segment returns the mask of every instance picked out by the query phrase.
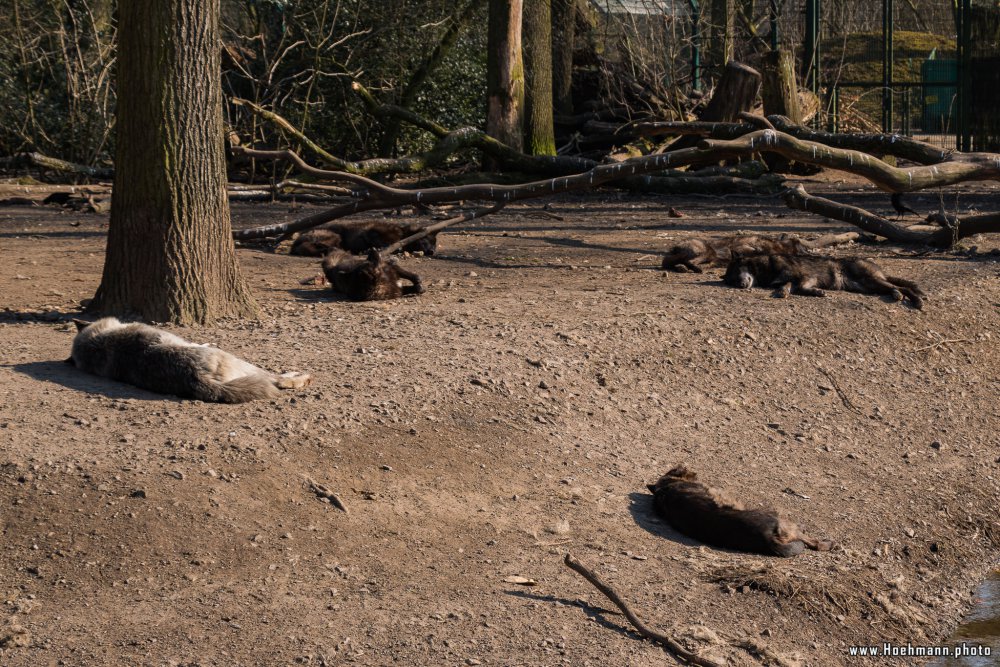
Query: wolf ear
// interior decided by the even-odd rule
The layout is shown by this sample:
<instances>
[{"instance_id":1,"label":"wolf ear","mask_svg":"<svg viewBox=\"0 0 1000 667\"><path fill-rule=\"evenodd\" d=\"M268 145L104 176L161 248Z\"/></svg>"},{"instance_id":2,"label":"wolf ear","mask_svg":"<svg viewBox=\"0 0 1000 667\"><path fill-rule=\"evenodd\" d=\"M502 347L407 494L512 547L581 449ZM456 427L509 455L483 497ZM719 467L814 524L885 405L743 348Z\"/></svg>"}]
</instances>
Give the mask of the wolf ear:
<instances>
[{"instance_id":1,"label":"wolf ear","mask_svg":"<svg viewBox=\"0 0 1000 667\"><path fill-rule=\"evenodd\" d=\"M734 261L733 262L742 260L744 257L743 253L739 251L732 251L731 254L731 261Z\"/></svg>"},{"instance_id":2,"label":"wolf ear","mask_svg":"<svg viewBox=\"0 0 1000 667\"><path fill-rule=\"evenodd\" d=\"M379 266L383 261L382 255L379 250L373 248L369 252L367 257L367 261L376 266Z\"/></svg>"},{"instance_id":3,"label":"wolf ear","mask_svg":"<svg viewBox=\"0 0 1000 667\"><path fill-rule=\"evenodd\" d=\"M77 332L81 331L92 323L83 320L77 319L72 319L77 328Z\"/></svg>"}]
</instances>

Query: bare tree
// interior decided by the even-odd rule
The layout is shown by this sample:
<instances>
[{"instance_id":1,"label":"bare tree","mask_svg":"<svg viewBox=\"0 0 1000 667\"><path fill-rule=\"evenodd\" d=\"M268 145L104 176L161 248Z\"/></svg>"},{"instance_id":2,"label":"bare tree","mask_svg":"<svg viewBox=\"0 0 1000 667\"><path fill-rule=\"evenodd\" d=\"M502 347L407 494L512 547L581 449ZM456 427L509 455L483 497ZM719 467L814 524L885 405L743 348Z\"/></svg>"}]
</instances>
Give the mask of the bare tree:
<instances>
[{"instance_id":1,"label":"bare tree","mask_svg":"<svg viewBox=\"0 0 1000 667\"><path fill-rule=\"evenodd\" d=\"M524 101L524 76L521 45L522 39L522 0L490 0L489 11L487 70L487 92L488 98L487 121L487 134L520 152L523 144L522 125Z\"/></svg>"},{"instance_id":2,"label":"bare tree","mask_svg":"<svg viewBox=\"0 0 1000 667\"><path fill-rule=\"evenodd\" d=\"M116 169L113 202L103 278L90 309L100 313L133 314L151 320L188 324L209 322L223 316L253 316L258 309L240 272L234 249L225 184L220 67L219 0L165 0L153 4L140 0L123 0L119 3L120 39L119 47Z\"/></svg>"},{"instance_id":3,"label":"bare tree","mask_svg":"<svg viewBox=\"0 0 1000 667\"><path fill-rule=\"evenodd\" d=\"M553 99L554 110L558 113L568 115L573 114L572 89L572 74L576 27L576 0L552 0L551 10L552 24L552 61Z\"/></svg>"}]
</instances>

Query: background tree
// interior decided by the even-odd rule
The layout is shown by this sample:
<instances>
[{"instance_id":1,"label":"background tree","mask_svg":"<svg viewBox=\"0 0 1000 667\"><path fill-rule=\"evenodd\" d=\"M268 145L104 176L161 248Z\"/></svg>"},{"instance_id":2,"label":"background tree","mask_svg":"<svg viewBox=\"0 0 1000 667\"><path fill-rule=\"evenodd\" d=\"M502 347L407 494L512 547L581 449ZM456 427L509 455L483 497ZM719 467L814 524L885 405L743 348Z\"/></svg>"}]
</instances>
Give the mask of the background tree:
<instances>
[{"instance_id":1,"label":"background tree","mask_svg":"<svg viewBox=\"0 0 1000 667\"><path fill-rule=\"evenodd\" d=\"M487 57L487 132L490 136L515 149L521 151L523 144L522 126L524 102L524 74L522 56L522 0L490 0L489 9Z\"/></svg>"},{"instance_id":2,"label":"background tree","mask_svg":"<svg viewBox=\"0 0 1000 667\"><path fill-rule=\"evenodd\" d=\"M240 273L231 236L224 157L220 71L219 0L163 0L152 4L141 0L120 0L119 27L116 175L104 273L90 309L105 314L134 314L149 320L186 324L205 323L225 316L253 316L258 309Z\"/></svg>"},{"instance_id":3,"label":"background tree","mask_svg":"<svg viewBox=\"0 0 1000 667\"><path fill-rule=\"evenodd\" d=\"M574 112L571 92L573 79L572 74L576 29L576 0L551 0L552 32L552 61L553 101L554 111L560 114L570 115Z\"/></svg>"},{"instance_id":4,"label":"background tree","mask_svg":"<svg viewBox=\"0 0 1000 667\"><path fill-rule=\"evenodd\" d=\"M707 65L712 77L717 79L721 74L724 67L733 57L735 39L735 0L708 0L708 18L710 25L709 39L707 51Z\"/></svg>"},{"instance_id":5,"label":"background tree","mask_svg":"<svg viewBox=\"0 0 1000 667\"><path fill-rule=\"evenodd\" d=\"M525 7L523 21L525 77L525 111L524 140L525 152L532 155L555 155L556 151L553 122L552 45L551 0L530 0Z\"/></svg>"}]
</instances>

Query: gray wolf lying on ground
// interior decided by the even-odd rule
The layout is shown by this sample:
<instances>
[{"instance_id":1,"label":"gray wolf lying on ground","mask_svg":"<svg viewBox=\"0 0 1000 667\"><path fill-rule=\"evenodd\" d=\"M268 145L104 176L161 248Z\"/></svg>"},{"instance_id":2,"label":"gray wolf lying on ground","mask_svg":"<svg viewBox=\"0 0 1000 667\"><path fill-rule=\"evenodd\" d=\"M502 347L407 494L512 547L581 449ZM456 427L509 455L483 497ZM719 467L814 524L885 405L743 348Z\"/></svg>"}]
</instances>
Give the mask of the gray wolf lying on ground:
<instances>
[{"instance_id":1,"label":"gray wolf lying on ground","mask_svg":"<svg viewBox=\"0 0 1000 667\"><path fill-rule=\"evenodd\" d=\"M377 250L370 251L365 259L350 254L342 250L333 250L322 261L322 270L334 290L355 301L385 300L398 298L405 295L422 294L424 290L419 276L400 267L393 261L384 259ZM401 280L409 280L413 285L401 286Z\"/></svg>"},{"instance_id":2,"label":"gray wolf lying on ground","mask_svg":"<svg viewBox=\"0 0 1000 667\"><path fill-rule=\"evenodd\" d=\"M809 244L795 237L784 237L776 239L755 235L736 235L714 239L692 239L673 246L663 258L662 269L683 272L690 271L701 274L704 268L715 266L724 266L731 260L733 252L744 255L759 254L779 254L798 255L807 253L812 249Z\"/></svg>"},{"instance_id":3,"label":"gray wolf lying on ground","mask_svg":"<svg viewBox=\"0 0 1000 667\"><path fill-rule=\"evenodd\" d=\"M656 509L671 526L681 533L709 545L746 552L786 557L798 555L807 548L819 551L829 551L833 545L830 540L814 540L805 536L796 524L783 520L772 510L743 509L739 503L730 501L697 480L696 474L682 465L674 468L653 485L647 486L653 494Z\"/></svg>"},{"instance_id":4,"label":"gray wolf lying on ground","mask_svg":"<svg viewBox=\"0 0 1000 667\"><path fill-rule=\"evenodd\" d=\"M293 255L321 257L336 249L345 250L354 254L363 254L372 249L381 249L422 230L423 226L411 223L399 224L381 221L371 222L331 222L303 233L296 238L289 252ZM422 252L429 257L436 251L437 232L405 245L400 251L412 252Z\"/></svg>"},{"instance_id":5,"label":"gray wolf lying on ground","mask_svg":"<svg viewBox=\"0 0 1000 667\"><path fill-rule=\"evenodd\" d=\"M171 333L140 323L123 323L113 317L106 317L91 323L75 320L78 332L73 342L71 357L66 361L86 372L128 383L154 392L210 402L241 403L257 399L278 397L281 389L300 388L310 383L310 375L300 373L272 374L217 348L192 343Z\"/></svg>"},{"instance_id":6,"label":"gray wolf lying on ground","mask_svg":"<svg viewBox=\"0 0 1000 667\"><path fill-rule=\"evenodd\" d=\"M810 296L825 296L824 289L849 291L861 293L889 295L898 301L906 297L916 309L922 308L924 294L914 282L900 278L887 276L877 264L869 260L848 258L811 257L780 255L762 255L742 256L735 253L724 276L724 281L730 285L748 289L755 285L766 287L777 287L776 296L787 297L790 292Z\"/></svg>"}]
</instances>

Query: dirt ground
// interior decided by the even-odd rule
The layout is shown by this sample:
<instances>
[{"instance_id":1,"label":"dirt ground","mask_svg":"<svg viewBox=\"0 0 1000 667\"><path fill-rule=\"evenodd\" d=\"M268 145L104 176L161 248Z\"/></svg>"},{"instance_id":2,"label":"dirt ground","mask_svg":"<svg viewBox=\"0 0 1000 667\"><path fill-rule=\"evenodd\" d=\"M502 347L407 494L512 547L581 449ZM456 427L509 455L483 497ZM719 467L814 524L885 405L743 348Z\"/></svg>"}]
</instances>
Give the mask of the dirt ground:
<instances>
[{"instance_id":1,"label":"dirt ground","mask_svg":"<svg viewBox=\"0 0 1000 667\"><path fill-rule=\"evenodd\" d=\"M196 342L209 342L269 369L310 371L315 384L283 399L231 406L177 400L83 374L65 364L74 331L67 319L98 286L108 217L41 207L0 208L0 595L0 662L4 665L673 665L664 650L638 637L609 601L561 562L567 550L614 585L645 621L701 653L737 665L869 665L847 655L850 644L939 642L956 626L977 582L998 563L1000 478L1000 257L997 238L971 239L958 251L926 256L873 244L842 247L835 254L873 256L889 273L915 279L929 295L923 312L873 296L835 292L824 298L773 299L769 290L740 291L722 285L720 270L700 275L660 272L660 254L671 242L708 231L817 234L846 228L785 210L778 198L638 197L607 193L528 204L442 234L438 256L401 259L426 280L427 294L392 302L355 304L297 282L315 271L316 261L244 247L238 254L264 310L262 318L176 332ZM840 548L787 560L706 549L676 533L654 517L645 485L681 461L749 506L771 505ZM246 204L233 208L235 226L296 219L304 209ZM829 183L811 188L885 212L888 198L864 186ZM308 478L335 490L349 510L344 514L309 491ZM997 190L981 186L960 205L995 209ZM935 197L909 196L907 205L933 211ZM535 580L534 587L508 582L513 575Z\"/></svg>"}]
</instances>

